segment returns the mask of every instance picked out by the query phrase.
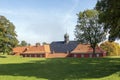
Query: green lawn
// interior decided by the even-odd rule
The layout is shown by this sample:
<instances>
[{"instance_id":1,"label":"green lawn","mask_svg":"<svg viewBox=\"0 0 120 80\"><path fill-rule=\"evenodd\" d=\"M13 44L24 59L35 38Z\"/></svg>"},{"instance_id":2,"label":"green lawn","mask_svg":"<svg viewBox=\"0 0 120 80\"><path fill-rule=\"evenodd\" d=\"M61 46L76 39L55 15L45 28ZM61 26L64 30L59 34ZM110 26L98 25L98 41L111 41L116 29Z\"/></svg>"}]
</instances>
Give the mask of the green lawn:
<instances>
[{"instance_id":1,"label":"green lawn","mask_svg":"<svg viewBox=\"0 0 120 80\"><path fill-rule=\"evenodd\" d=\"M110 57L104 58L66 58L54 59L36 58L25 58L13 56L0 56L0 80L120 80L120 58L108 58Z\"/></svg>"}]
</instances>

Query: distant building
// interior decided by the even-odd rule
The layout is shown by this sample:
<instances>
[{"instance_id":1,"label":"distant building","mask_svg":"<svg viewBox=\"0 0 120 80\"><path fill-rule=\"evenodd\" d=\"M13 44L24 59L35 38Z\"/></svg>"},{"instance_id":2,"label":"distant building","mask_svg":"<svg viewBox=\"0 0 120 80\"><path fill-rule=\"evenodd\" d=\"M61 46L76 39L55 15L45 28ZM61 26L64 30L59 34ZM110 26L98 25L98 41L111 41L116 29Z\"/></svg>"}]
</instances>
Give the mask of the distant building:
<instances>
[{"instance_id":1,"label":"distant building","mask_svg":"<svg viewBox=\"0 0 120 80\"><path fill-rule=\"evenodd\" d=\"M50 50L50 49L49 45L45 45L41 46L42 45L38 45L34 46L30 46L22 47L17 47L13 49L13 54L15 55L19 55L25 57L46 57L48 53L52 52Z\"/></svg>"},{"instance_id":2,"label":"distant building","mask_svg":"<svg viewBox=\"0 0 120 80\"><path fill-rule=\"evenodd\" d=\"M17 47L13 49L13 54L16 55L20 55L24 57L38 57L53 58L57 58L70 57L81 58L85 57L86 58L91 57L89 58L96 57L101 57L106 56L106 52L102 50L102 49L97 46L96 49L95 55L94 53L93 55L93 50L90 46L89 44L79 44L79 42L75 41L70 41L69 39L69 35L66 33L64 36L64 41L55 41L53 42L49 45L41 45L43 46L39 45L33 46L21 47Z\"/></svg>"}]
</instances>

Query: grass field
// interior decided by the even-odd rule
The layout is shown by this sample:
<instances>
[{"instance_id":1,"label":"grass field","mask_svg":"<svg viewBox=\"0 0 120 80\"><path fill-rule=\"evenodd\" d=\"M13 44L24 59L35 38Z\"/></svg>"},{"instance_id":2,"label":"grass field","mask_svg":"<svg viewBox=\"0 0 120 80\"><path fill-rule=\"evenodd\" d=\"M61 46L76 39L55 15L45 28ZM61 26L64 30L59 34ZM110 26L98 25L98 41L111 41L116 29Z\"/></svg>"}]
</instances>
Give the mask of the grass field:
<instances>
[{"instance_id":1,"label":"grass field","mask_svg":"<svg viewBox=\"0 0 120 80\"><path fill-rule=\"evenodd\" d=\"M104 58L66 58L54 59L36 58L25 58L13 56L0 56L0 80L120 80L120 58L113 58L115 57L109 58L110 57Z\"/></svg>"}]
</instances>

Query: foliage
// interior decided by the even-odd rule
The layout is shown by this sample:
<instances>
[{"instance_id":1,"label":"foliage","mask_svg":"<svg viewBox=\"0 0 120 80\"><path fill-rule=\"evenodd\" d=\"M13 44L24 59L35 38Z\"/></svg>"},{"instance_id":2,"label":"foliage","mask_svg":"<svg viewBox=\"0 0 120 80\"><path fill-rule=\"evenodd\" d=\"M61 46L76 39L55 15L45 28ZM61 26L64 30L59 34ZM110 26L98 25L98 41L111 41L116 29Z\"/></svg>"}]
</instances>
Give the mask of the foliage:
<instances>
[{"instance_id":1,"label":"foliage","mask_svg":"<svg viewBox=\"0 0 120 80\"><path fill-rule=\"evenodd\" d=\"M104 40L106 36L104 31L103 30L102 26L104 25L98 23L98 12L94 10L87 10L83 12L80 12L78 15L78 22L75 29L75 35L78 41L82 43L90 43L90 44L93 49L93 53L95 53L95 49L98 43Z\"/></svg>"},{"instance_id":2,"label":"foliage","mask_svg":"<svg viewBox=\"0 0 120 80\"><path fill-rule=\"evenodd\" d=\"M26 45L31 46L31 44L29 43Z\"/></svg>"},{"instance_id":3,"label":"foliage","mask_svg":"<svg viewBox=\"0 0 120 80\"><path fill-rule=\"evenodd\" d=\"M12 24L14 23L12 23L3 16L0 16L0 52L6 53L10 53L13 47L15 47L18 43L18 41L16 37L17 37L15 30L15 26Z\"/></svg>"},{"instance_id":4,"label":"foliage","mask_svg":"<svg viewBox=\"0 0 120 80\"><path fill-rule=\"evenodd\" d=\"M118 43L114 42L111 42L107 41L103 43L100 45L101 48L106 51L108 56L119 56L120 54L120 48Z\"/></svg>"},{"instance_id":5,"label":"foliage","mask_svg":"<svg viewBox=\"0 0 120 80\"><path fill-rule=\"evenodd\" d=\"M6 58L0 58L0 80L35 80L119 80L120 78L120 58L85 58L64 58L54 59L36 58L25 58L13 56L6 56Z\"/></svg>"},{"instance_id":6,"label":"foliage","mask_svg":"<svg viewBox=\"0 0 120 80\"><path fill-rule=\"evenodd\" d=\"M24 40L20 42L22 43L19 44L19 46L27 46L29 44Z\"/></svg>"},{"instance_id":7,"label":"foliage","mask_svg":"<svg viewBox=\"0 0 120 80\"><path fill-rule=\"evenodd\" d=\"M42 45L38 42L37 41L36 46L39 46Z\"/></svg>"},{"instance_id":8,"label":"foliage","mask_svg":"<svg viewBox=\"0 0 120 80\"><path fill-rule=\"evenodd\" d=\"M100 12L99 16L100 20L100 22L104 22L105 24L104 28L106 32L107 31L108 31L110 35L109 38L110 41L114 41L115 39L120 38L120 0L98 0L97 4L96 5L96 9Z\"/></svg>"},{"instance_id":9,"label":"foliage","mask_svg":"<svg viewBox=\"0 0 120 80\"><path fill-rule=\"evenodd\" d=\"M44 42L41 44L46 45L50 43Z\"/></svg>"}]
</instances>

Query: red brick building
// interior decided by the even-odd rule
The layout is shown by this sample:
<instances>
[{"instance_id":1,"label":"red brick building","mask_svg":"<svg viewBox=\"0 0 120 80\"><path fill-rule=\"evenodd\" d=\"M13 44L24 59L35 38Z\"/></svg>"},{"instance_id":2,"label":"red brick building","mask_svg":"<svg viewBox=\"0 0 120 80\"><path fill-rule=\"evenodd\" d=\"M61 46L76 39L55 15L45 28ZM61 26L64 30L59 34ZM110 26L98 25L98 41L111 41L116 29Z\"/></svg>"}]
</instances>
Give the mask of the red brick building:
<instances>
[{"instance_id":1,"label":"red brick building","mask_svg":"<svg viewBox=\"0 0 120 80\"><path fill-rule=\"evenodd\" d=\"M19 55L25 57L47 57L47 54L51 53L50 52L50 50L49 45L42 45L44 46L38 45L40 46L31 46L21 47L17 47L13 49L13 54L15 55Z\"/></svg>"},{"instance_id":2,"label":"red brick building","mask_svg":"<svg viewBox=\"0 0 120 80\"><path fill-rule=\"evenodd\" d=\"M64 41L55 41L53 42L49 45L42 45L41 47L41 45L22 47L17 47L13 49L13 54L15 55L19 55L25 57L38 57L53 58L59 58L68 57L83 58L88 58L97 57L101 57L106 56L106 52L101 49L100 47L96 47L96 51L94 55L93 53L93 49L92 49L89 44L80 44L76 41L69 41L69 37L68 34L65 34L64 37Z\"/></svg>"},{"instance_id":3,"label":"red brick building","mask_svg":"<svg viewBox=\"0 0 120 80\"><path fill-rule=\"evenodd\" d=\"M79 44L71 53L69 56L69 57L73 57L84 58L85 57L86 58L90 57L88 58L97 57L101 57L106 56L106 52L101 49L101 48L97 46L96 49L95 54L93 54L93 50L89 44Z\"/></svg>"}]
</instances>

